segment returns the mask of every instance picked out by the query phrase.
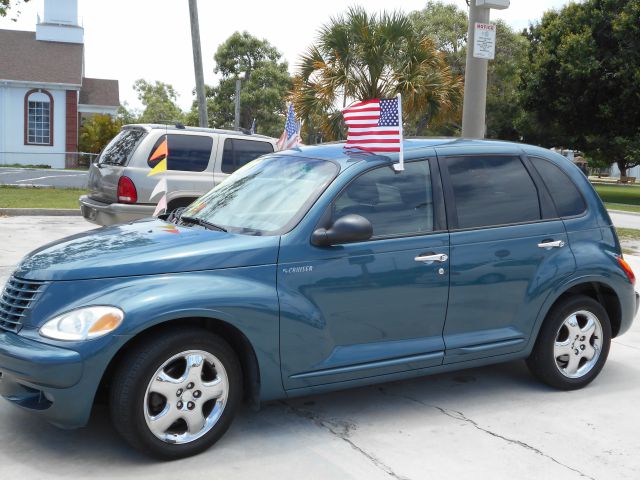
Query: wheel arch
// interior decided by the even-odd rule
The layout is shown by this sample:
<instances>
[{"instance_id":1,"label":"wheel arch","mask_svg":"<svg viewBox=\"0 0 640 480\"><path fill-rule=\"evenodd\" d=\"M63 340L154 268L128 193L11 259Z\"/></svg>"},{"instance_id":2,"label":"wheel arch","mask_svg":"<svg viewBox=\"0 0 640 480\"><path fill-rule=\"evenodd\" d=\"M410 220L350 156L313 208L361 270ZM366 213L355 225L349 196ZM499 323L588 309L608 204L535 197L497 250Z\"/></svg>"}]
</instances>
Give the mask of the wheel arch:
<instances>
[{"instance_id":1,"label":"wheel arch","mask_svg":"<svg viewBox=\"0 0 640 480\"><path fill-rule=\"evenodd\" d=\"M251 343L244 333L235 326L225 321L216 318L191 316L171 319L151 325L139 332L125 343L113 356L104 372L99 385L96 399L102 399L106 397L113 375L119 363L128 351L140 345L150 336L164 330L168 332L173 329L188 326L199 327L216 334L227 341L238 357L242 368L243 380L244 400L248 402L251 407L255 409L259 408L260 402L260 368L255 351Z\"/></svg>"},{"instance_id":2,"label":"wheel arch","mask_svg":"<svg viewBox=\"0 0 640 480\"><path fill-rule=\"evenodd\" d=\"M199 196L189 195L180 196L169 199L167 206L167 211L170 212L175 209L188 206L196 200Z\"/></svg>"},{"instance_id":3,"label":"wheel arch","mask_svg":"<svg viewBox=\"0 0 640 480\"><path fill-rule=\"evenodd\" d=\"M616 337L620 331L622 319L622 309L619 296L611 286L604 282L591 279L582 279L584 280L567 286L559 293L542 313L536 333L536 338L549 313L558 303L573 295L586 295L601 304L607 313L611 324L612 334L612 338Z\"/></svg>"}]
</instances>

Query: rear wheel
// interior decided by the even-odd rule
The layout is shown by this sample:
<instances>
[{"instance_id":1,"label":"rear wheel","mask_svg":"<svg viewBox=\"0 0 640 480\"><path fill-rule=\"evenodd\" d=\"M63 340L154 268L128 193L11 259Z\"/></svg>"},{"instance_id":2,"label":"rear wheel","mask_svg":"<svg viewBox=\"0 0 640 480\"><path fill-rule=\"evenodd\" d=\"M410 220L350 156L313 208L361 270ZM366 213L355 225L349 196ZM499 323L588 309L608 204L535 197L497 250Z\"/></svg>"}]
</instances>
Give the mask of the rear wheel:
<instances>
[{"instance_id":1,"label":"rear wheel","mask_svg":"<svg viewBox=\"0 0 640 480\"><path fill-rule=\"evenodd\" d=\"M558 389L569 390L582 388L595 379L605 364L609 351L611 339L611 330L610 321L606 312L600 304L591 298L583 295L577 295L568 298L552 308L544 322L531 355L526 363L534 375L544 382Z\"/></svg>"},{"instance_id":2,"label":"rear wheel","mask_svg":"<svg viewBox=\"0 0 640 480\"><path fill-rule=\"evenodd\" d=\"M118 432L134 447L148 454L165 459L176 459L196 454L208 448L222 436L230 425L242 397L241 369L235 353L227 343L219 337L201 329L163 331L162 335L154 335L124 357L115 373L110 394L110 407L112 420Z\"/></svg>"}]
</instances>

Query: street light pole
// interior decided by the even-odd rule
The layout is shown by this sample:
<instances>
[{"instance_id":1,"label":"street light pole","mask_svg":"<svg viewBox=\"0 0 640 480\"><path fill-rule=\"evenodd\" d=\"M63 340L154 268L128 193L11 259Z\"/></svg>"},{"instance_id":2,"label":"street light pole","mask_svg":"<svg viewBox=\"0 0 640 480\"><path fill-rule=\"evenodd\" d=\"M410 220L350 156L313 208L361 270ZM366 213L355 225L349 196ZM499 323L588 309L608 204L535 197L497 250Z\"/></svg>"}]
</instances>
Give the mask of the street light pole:
<instances>
[{"instance_id":1,"label":"street light pole","mask_svg":"<svg viewBox=\"0 0 640 480\"><path fill-rule=\"evenodd\" d=\"M463 138L481 139L485 137L487 80L488 70L488 59L474 58L475 28L476 22L483 23L489 23L490 17L490 9L478 7L475 0L471 0L469 10L469 20L466 61L462 133Z\"/></svg>"},{"instance_id":2,"label":"street light pole","mask_svg":"<svg viewBox=\"0 0 640 480\"><path fill-rule=\"evenodd\" d=\"M490 9L507 9L510 5L510 0L467 0L469 7L469 25L468 30L463 115L462 136L466 138L481 139L485 137L486 129L486 107L487 85L488 59L493 59L495 54L495 25L489 25L490 17ZM481 33L476 45L477 22Z\"/></svg>"},{"instance_id":3,"label":"street light pole","mask_svg":"<svg viewBox=\"0 0 640 480\"><path fill-rule=\"evenodd\" d=\"M198 16L197 5L197 0L189 0L189 7L191 30L193 56L195 76L199 118L199 127L208 127L208 119L203 70Z\"/></svg>"}]
</instances>

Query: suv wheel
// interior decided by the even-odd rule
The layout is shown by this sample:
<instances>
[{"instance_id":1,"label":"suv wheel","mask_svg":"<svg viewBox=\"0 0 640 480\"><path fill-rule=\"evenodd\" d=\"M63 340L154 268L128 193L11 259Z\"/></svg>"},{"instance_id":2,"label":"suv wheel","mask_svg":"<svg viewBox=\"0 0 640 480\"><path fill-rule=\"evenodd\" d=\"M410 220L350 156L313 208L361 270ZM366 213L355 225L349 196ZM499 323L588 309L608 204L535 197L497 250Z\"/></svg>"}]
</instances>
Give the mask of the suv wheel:
<instances>
[{"instance_id":1,"label":"suv wheel","mask_svg":"<svg viewBox=\"0 0 640 480\"><path fill-rule=\"evenodd\" d=\"M611 330L610 321L606 312L600 304L591 298L583 295L576 295L565 300L553 307L544 322L531 355L527 360L527 365L534 375L549 385L562 390L571 390L581 388L590 383L601 371L607 359L611 341Z\"/></svg>"},{"instance_id":2,"label":"suv wheel","mask_svg":"<svg viewBox=\"0 0 640 480\"><path fill-rule=\"evenodd\" d=\"M111 417L117 431L134 447L150 455L165 459L176 459L200 453L216 442L229 427L242 397L241 367L235 354L229 345L219 337L201 329L190 328L179 330L164 330L161 335L154 335L125 355L116 370L110 392L110 405Z\"/></svg>"}]
</instances>

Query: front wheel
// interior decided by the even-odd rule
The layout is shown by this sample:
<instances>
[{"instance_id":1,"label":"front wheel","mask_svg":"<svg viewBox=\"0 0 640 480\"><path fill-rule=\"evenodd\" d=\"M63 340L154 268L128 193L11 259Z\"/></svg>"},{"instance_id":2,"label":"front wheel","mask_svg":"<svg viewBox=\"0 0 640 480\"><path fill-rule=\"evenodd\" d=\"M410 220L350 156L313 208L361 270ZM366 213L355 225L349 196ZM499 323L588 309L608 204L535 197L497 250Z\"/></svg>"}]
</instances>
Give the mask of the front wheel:
<instances>
[{"instance_id":1,"label":"front wheel","mask_svg":"<svg viewBox=\"0 0 640 480\"><path fill-rule=\"evenodd\" d=\"M196 454L208 448L222 436L230 425L242 397L241 369L235 353L227 343L219 337L201 329L190 328L179 330L168 330L151 337L127 354L120 363L115 373L110 393L111 418L118 432L134 447L150 455L165 459L176 459Z\"/></svg>"},{"instance_id":2,"label":"front wheel","mask_svg":"<svg viewBox=\"0 0 640 480\"><path fill-rule=\"evenodd\" d=\"M602 369L608 356L611 340L611 329L609 317L601 304L589 297L582 295L577 295L568 298L552 308L544 322L531 355L527 360L527 365L534 375L544 382L558 389L569 390L581 388L592 382Z\"/></svg>"}]
</instances>

